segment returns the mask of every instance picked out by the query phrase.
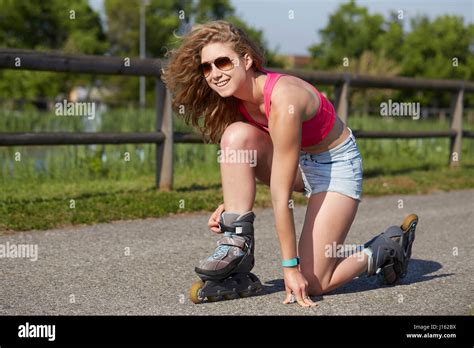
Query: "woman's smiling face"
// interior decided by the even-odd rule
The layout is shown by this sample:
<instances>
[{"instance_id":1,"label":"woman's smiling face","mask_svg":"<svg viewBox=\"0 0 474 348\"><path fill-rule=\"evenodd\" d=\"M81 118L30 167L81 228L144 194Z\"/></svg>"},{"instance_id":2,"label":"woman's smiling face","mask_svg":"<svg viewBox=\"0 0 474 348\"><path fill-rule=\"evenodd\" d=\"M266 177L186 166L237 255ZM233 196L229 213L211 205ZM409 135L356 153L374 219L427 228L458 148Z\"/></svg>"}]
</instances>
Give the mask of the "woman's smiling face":
<instances>
[{"instance_id":1,"label":"woman's smiling face","mask_svg":"<svg viewBox=\"0 0 474 348\"><path fill-rule=\"evenodd\" d=\"M209 75L204 77L210 87L218 93L222 97L227 97L231 96L236 92L246 79L246 69L243 63L244 59L227 44L219 42L214 42L208 44L201 49L201 64L206 63L210 64L210 71ZM219 64L215 64L215 60L223 57L230 58L232 63L225 65L222 70L218 68Z\"/></svg>"}]
</instances>

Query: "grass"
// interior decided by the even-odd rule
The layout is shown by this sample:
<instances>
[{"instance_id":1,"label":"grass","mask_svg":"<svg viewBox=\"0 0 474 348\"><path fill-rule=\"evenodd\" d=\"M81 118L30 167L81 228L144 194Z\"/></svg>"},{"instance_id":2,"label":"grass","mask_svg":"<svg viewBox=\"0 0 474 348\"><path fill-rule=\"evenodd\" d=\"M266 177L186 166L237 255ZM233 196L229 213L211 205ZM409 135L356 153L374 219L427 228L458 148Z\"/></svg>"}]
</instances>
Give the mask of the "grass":
<instances>
[{"instance_id":1,"label":"grass","mask_svg":"<svg viewBox=\"0 0 474 348\"><path fill-rule=\"evenodd\" d=\"M222 200L219 167L216 159L218 147L214 145L175 144L175 167L174 189L170 192L158 192L154 189L155 149L153 144L132 145L23 147L0 148L0 231L44 229L75 224L89 224L119 220L163 216L168 214L198 211L213 211ZM364 161L364 196L392 194L425 193L436 191L474 188L474 142L470 139L463 139L462 167L454 169L447 168L450 142L446 139L421 139L379 140L357 139ZM119 110L110 112L105 112L92 123L81 118L62 118L33 111L18 113L0 111L0 132L47 131L152 131L154 123L154 111ZM369 117L349 117L349 125L352 129L375 130L438 130L449 129L449 123L436 120L426 120L414 121L410 119ZM258 185L256 207L271 207L269 191L266 186ZM176 118L174 126L176 131L189 131L188 127ZM294 194L295 203L305 204L306 199L300 194ZM126 153L130 156L129 162L125 159ZM19 153L21 161L14 160Z\"/></svg>"},{"instance_id":2,"label":"grass","mask_svg":"<svg viewBox=\"0 0 474 348\"><path fill-rule=\"evenodd\" d=\"M202 178L190 185L177 185L172 192L159 192L154 189L154 176L143 176L131 181L112 182L106 179L65 185L59 183L25 186L23 194L0 201L0 231L6 232L14 230L47 229L69 225L86 224L151 217L159 217L175 213L186 213L198 211L213 211L222 201L221 187L217 180L209 178ZM445 168L435 171L414 170L402 175L386 175L364 179L364 197L392 194L418 194L460 189L474 188L474 164L455 169ZM270 192L267 186L258 183L255 207L271 207ZM293 198L296 204L306 204L306 198L295 192ZM177 175L177 181L183 183L187 173L184 171ZM25 195L26 189L29 189L29 194Z\"/></svg>"}]
</instances>

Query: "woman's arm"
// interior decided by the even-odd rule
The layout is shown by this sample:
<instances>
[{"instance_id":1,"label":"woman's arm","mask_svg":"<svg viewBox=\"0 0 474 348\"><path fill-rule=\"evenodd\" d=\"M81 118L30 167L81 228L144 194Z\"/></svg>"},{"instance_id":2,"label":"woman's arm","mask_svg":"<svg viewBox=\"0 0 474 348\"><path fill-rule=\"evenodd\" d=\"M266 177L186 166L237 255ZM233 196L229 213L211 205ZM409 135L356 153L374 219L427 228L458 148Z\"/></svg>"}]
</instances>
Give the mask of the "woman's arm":
<instances>
[{"instance_id":1,"label":"woman's arm","mask_svg":"<svg viewBox=\"0 0 474 348\"><path fill-rule=\"evenodd\" d=\"M274 97L277 102L273 103L269 123L269 129L273 144L273 155L270 184L272 200L277 232L279 238L282 260L288 260L297 257L296 236L292 206L290 201L298 168L301 140L302 118L304 101L299 90L291 87L285 89L284 93L280 92ZM298 267L284 267L284 275L286 298L283 303L290 303L293 294L301 307L312 307L316 305L308 296L308 282L300 272Z\"/></svg>"},{"instance_id":2,"label":"woman's arm","mask_svg":"<svg viewBox=\"0 0 474 348\"><path fill-rule=\"evenodd\" d=\"M291 259L297 256L296 237L294 222L293 211L290 205L290 201L298 167L299 156L301 140L301 118L302 110L295 104L295 99L287 94L279 98L277 103L272 104L271 114L269 118L269 129L273 144L273 156L271 173L270 188L277 232L280 243L281 255L284 260Z\"/></svg>"}]
</instances>

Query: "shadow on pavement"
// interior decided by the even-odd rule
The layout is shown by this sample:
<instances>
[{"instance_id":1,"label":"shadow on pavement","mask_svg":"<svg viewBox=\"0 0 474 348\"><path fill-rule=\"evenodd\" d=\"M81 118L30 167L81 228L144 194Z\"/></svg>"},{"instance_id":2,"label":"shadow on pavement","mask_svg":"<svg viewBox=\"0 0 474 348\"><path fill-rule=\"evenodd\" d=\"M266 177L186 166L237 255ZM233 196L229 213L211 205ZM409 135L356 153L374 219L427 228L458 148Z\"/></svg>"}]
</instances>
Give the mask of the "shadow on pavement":
<instances>
[{"instance_id":1,"label":"shadow on pavement","mask_svg":"<svg viewBox=\"0 0 474 348\"><path fill-rule=\"evenodd\" d=\"M453 273L430 275L428 275L442 268L441 264L435 261L412 259L409 264L408 273L406 277L394 285L380 285L377 277L367 277L363 275L353 280L349 283L324 295L331 295L349 293L360 292L372 290L382 287L405 285L428 281L433 279L447 277L455 274ZM285 288L283 279L275 279L264 283L265 293L270 294L278 292L284 292Z\"/></svg>"}]
</instances>

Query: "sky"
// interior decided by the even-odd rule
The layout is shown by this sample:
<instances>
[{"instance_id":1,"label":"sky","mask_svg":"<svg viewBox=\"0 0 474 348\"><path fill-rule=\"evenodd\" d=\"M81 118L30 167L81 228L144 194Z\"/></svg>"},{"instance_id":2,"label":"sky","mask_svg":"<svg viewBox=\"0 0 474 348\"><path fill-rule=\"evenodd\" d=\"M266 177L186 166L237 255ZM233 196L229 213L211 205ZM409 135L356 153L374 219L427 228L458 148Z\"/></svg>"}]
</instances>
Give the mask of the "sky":
<instances>
[{"instance_id":1,"label":"sky","mask_svg":"<svg viewBox=\"0 0 474 348\"><path fill-rule=\"evenodd\" d=\"M251 26L262 30L270 49L276 49L280 54L303 55L308 55L308 47L319 42L319 30L327 25L330 15L335 12L340 5L349 1L346 0L230 0L238 16ZM410 18L420 15L425 15L432 19L445 14L462 16L465 23L473 23L474 13L474 0L358 0L356 5L368 8L370 14L378 13L388 18L391 11L403 11L404 28L408 30ZM103 6L103 0L88 0L93 8L100 11Z\"/></svg>"}]
</instances>

